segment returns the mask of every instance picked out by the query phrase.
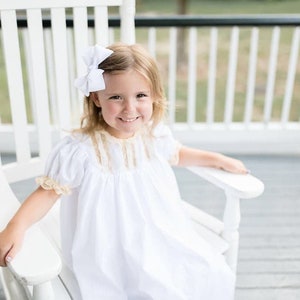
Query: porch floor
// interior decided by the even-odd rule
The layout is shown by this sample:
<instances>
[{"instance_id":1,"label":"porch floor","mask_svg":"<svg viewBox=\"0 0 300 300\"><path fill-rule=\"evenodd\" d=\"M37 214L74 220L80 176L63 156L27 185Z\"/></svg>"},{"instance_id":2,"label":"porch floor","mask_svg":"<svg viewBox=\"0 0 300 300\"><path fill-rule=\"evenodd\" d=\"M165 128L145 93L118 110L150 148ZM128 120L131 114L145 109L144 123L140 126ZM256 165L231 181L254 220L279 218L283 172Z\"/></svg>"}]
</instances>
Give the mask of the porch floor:
<instances>
[{"instance_id":1,"label":"porch floor","mask_svg":"<svg viewBox=\"0 0 300 300\"><path fill-rule=\"evenodd\" d=\"M252 173L265 183L265 193L256 199L243 199L241 205L242 216L240 230L240 245L237 282L236 300L276 300L286 299L293 300L300 299L300 164L300 156L238 156L234 156L243 160ZM178 179L183 199L203 209L216 216L221 217L224 201L224 195L220 190L201 180L187 170L175 168L175 173ZM21 200L32 190L34 185L33 180L11 185ZM4 300L3 293L0 286L0 300Z\"/></svg>"}]
</instances>

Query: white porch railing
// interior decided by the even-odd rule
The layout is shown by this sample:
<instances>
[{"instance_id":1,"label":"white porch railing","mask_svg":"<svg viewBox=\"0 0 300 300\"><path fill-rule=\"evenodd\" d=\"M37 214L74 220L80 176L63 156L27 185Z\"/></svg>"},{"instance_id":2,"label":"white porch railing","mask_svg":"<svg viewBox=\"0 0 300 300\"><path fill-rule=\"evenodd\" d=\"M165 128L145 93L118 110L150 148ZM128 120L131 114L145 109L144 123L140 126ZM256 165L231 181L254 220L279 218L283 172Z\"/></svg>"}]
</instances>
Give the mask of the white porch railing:
<instances>
[{"instance_id":1,"label":"white porch railing","mask_svg":"<svg viewBox=\"0 0 300 300\"><path fill-rule=\"evenodd\" d=\"M179 139L190 144L196 144L204 148L231 153L279 153L300 154L300 68L299 55L300 33L300 16L251 17L244 16L242 17L188 17L136 18L136 39L138 43L144 44L158 61L165 84L169 103L169 122ZM52 66L53 57L51 41L51 28L45 16L44 36L48 44L46 56L48 61L48 76L50 101L54 129L56 124L55 112L56 108L55 90ZM13 143L11 136L12 129L2 115L3 110L1 106L0 143L0 152L13 151ZM30 59L26 56L27 50L26 22L20 18L20 37L24 50L24 62L27 66L28 94L30 94ZM79 96L70 82L71 103L74 120L79 120L81 102ZM69 72L76 77L76 71L74 67L72 25L70 19L69 36ZM114 36L118 34L119 19L111 18L110 44L114 41ZM94 21L91 17L89 37L90 43L95 41ZM182 28L185 28L185 41L179 51L178 45L182 39ZM34 145L34 108L31 113L32 123L32 140Z\"/></svg>"}]
</instances>

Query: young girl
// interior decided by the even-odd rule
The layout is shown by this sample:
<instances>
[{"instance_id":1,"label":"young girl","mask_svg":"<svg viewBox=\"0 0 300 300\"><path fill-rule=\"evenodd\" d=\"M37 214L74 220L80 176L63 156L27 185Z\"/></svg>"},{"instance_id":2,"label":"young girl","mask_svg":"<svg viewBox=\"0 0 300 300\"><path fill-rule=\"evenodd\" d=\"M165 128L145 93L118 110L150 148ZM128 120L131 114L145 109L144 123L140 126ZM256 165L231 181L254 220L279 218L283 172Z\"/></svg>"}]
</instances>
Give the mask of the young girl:
<instances>
[{"instance_id":1,"label":"young girl","mask_svg":"<svg viewBox=\"0 0 300 300\"><path fill-rule=\"evenodd\" d=\"M117 44L105 49L97 45L88 49L84 57L89 70L86 75L76 80L75 85L85 93L84 114L80 128L57 144L49 156L44 176L37 179L39 186L26 200L4 230L0 234L0 265L4 266L11 261L21 246L26 229L44 216L61 195L61 229L64 260L73 271L81 292L73 298L87 300L121 300L125 299L136 300L150 299L155 300L228 300L233 299L234 275L226 264L222 255L214 251L207 242L196 234L190 221L182 209L180 196L171 165L185 166L190 165L207 166L224 169L230 172L247 173L243 163L217 153L203 151L186 147L176 141L169 130L162 122L166 106L162 85L156 63L141 46Z\"/></svg>"}]
</instances>

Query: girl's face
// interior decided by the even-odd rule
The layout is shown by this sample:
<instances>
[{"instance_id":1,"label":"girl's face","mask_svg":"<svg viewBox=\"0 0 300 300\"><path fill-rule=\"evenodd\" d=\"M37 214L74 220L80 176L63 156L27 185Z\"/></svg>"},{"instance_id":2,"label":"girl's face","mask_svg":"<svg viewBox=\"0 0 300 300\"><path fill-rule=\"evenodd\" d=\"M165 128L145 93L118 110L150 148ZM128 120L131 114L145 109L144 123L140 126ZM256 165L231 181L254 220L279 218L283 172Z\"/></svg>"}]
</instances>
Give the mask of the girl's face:
<instances>
[{"instance_id":1,"label":"girl's face","mask_svg":"<svg viewBox=\"0 0 300 300\"><path fill-rule=\"evenodd\" d=\"M102 115L104 120L108 126L107 131L115 137L125 139L131 137L146 124L150 121L153 111L153 101L151 95L150 87L145 78L135 70L130 70L115 74L104 74L105 85L106 89L92 93L93 100L96 106L101 107Z\"/></svg>"}]
</instances>

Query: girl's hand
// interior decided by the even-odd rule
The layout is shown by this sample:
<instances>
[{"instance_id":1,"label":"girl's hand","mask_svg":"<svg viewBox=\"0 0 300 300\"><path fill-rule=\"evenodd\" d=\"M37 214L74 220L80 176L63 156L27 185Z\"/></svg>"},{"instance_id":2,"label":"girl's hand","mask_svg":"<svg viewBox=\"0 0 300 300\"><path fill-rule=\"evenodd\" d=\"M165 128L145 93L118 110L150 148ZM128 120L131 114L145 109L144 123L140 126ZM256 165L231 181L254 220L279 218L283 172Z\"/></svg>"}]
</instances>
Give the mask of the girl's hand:
<instances>
[{"instance_id":1,"label":"girl's hand","mask_svg":"<svg viewBox=\"0 0 300 300\"><path fill-rule=\"evenodd\" d=\"M25 231L24 231L14 224L9 223L5 229L1 232L0 233L0 266L4 267L8 265L6 264L11 261L15 256L16 254L20 249L22 245L23 240Z\"/></svg>"},{"instance_id":2,"label":"girl's hand","mask_svg":"<svg viewBox=\"0 0 300 300\"><path fill-rule=\"evenodd\" d=\"M223 155L221 155L220 160L220 165L218 166L219 168L232 173L243 174L245 174L250 173L250 172L240 160L236 159Z\"/></svg>"}]
</instances>

